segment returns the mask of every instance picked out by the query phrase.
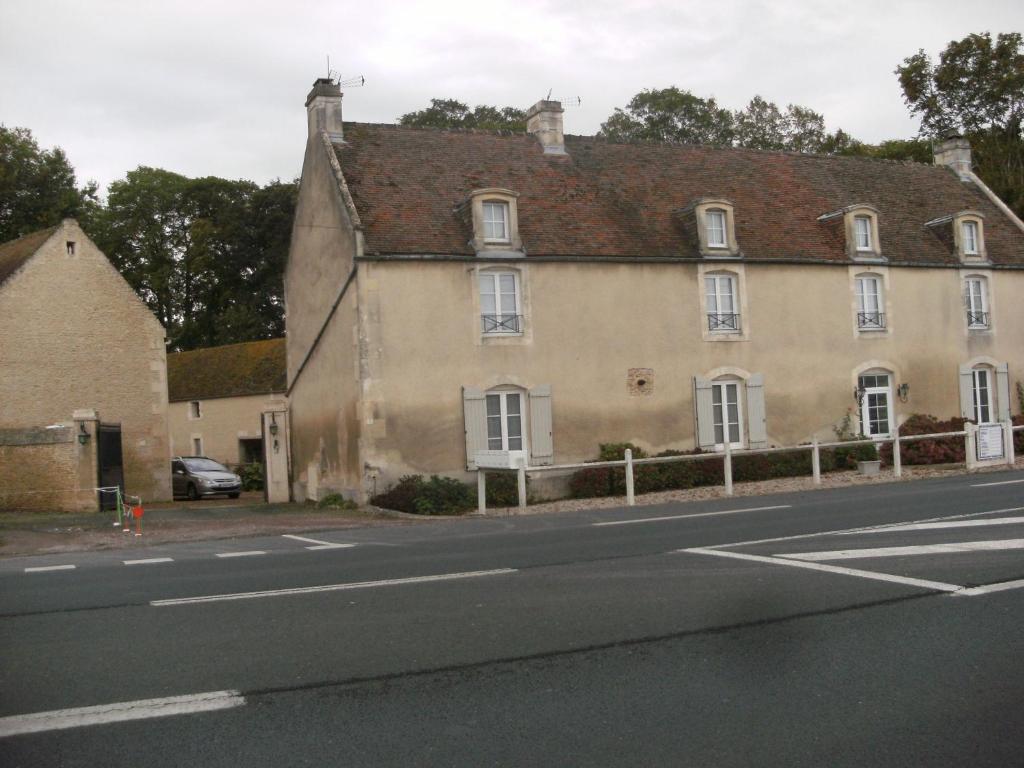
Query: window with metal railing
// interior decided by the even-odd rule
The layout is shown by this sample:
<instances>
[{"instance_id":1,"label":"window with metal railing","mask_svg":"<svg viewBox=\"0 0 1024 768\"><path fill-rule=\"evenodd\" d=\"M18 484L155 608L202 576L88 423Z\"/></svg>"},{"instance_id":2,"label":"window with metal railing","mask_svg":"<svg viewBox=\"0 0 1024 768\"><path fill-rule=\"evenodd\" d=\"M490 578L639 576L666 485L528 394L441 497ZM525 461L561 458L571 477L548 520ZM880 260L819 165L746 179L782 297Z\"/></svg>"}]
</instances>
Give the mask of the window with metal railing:
<instances>
[{"instance_id":1,"label":"window with metal railing","mask_svg":"<svg viewBox=\"0 0 1024 768\"><path fill-rule=\"evenodd\" d=\"M521 304L518 272L483 271L479 276L481 320L481 332L486 335L522 334L523 318L520 308Z\"/></svg>"}]
</instances>

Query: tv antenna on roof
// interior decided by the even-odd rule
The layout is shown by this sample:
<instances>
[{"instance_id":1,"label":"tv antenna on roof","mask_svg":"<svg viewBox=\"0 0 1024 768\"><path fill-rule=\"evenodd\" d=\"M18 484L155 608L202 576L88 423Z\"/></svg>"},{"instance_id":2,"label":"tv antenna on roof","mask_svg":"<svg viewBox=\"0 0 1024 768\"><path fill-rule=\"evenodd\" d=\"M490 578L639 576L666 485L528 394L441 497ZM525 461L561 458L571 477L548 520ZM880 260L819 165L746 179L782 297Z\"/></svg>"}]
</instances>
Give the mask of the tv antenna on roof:
<instances>
[{"instance_id":1,"label":"tv antenna on roof","mask_svg":"<svg viewBox=\"0 0 1024 768\"><path fill-rule=\"evenodd\" d=\"M345 88L362 87L365 83L365 78L361 75L349 77L344 77L336 70L331 69L330 64L330 58L327 54L327 67L328 73L327 77L340 87Z\"/></svg>"},{"instance_id":2,"label":"tv antenna on roof","mask_svg":"<svg viewBox=\"0 0 1024 768\"><path fill-rule=\"evenodd\" d=\"M550 89L544 100L551 100L553 99L561 103L563 107L576 107L581 106L582 100L580 96L564 97L558 96L552 97L552 92Z\"/></svg>"}]
</instances>

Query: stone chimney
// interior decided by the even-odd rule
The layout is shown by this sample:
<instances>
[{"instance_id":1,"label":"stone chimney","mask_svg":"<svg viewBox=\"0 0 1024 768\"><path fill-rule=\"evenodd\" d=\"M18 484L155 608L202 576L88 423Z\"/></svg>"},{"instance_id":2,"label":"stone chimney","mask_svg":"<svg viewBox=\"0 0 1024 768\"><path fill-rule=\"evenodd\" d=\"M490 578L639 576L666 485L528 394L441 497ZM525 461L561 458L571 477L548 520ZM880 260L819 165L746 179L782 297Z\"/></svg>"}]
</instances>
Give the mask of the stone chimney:
<instances>
[{"instance_id":1,"label":"stone chimney","mask_svg":"<svg viewBox=\"0 0 1024 768\"><path fill-rule=\"evenodd\" d=\"M536 136L542 145L545 154L566 155L564 143L563 124L562 116L564 111L560 102L556 101L541 100L528 109L526 116L527 120L526 132Z\"/></svg>"},{"instance_id":2,"label":"stone chimney","mask_svg":"<svg viewBox=\"0 0 1024 768\"><path fill-rule=\"evenodd\" d=\"M318 78L314 83L305 103L307 108L308 120L308 130L310 138L322 132L326 132L332 141L343 141L342 105L342 94L338 85L329 78Z\"/></svg>"},{"instance_id":3,"label":"stone chimney","mask_svg":"<svg viewBox=\"0 0 1024 768\"><path fill-rule=\"evenodd\" d=\"M933 147L934 159L934 164L952 168L962 180L969 180L969 175L972 170L971 148L968 140L956 133L948 134Z\"/></svg>"}]
</instances>

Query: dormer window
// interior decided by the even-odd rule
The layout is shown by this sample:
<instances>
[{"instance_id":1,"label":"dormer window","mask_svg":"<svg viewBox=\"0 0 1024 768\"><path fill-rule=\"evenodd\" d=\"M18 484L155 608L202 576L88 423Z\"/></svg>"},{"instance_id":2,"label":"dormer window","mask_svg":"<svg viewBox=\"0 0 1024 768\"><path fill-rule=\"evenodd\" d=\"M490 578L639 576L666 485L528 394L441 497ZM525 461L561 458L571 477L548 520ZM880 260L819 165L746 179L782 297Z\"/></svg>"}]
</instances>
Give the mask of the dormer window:
<instances>
[{"instance_id":1,"label":"dormer window","mask_svg":"<svg viewBox=\"0 0 1024 768\"><path fill-rule=\"evenodd\" d=\"M489 200L482 203L483 212L484 240L488 243L509 243L508 226L508 212L509 208L506 202Z\"/></svg>"},{"instance_id":2,"label":"dormer window","mask_svg":"<svg viewBox=\"0 0 1024 768\"><path fill-rule=\"evenodd\" d=\"M517 193L511 190L498 188L486 188L472 191L469 197L468 204L460 209L464 212L468 209L472 233L471 245L479 255L514 257L523 255L521 241L518 234L517 209Z\"/></svg>"},{"instance_id":3,"label":"dormer window","mask_svg":"<svg viewBox=\"0 0 1024 768\"><path fill-rule=\"evenodd\" d=\"M706 257L737 257L741 256L736 237L733 205L730 201L722 199L703 198L692 202L684 208L676 212L681 219L684 229L691 238L695 237L700 255Z\"/></svg>"},{"instance_id":4,"label":"dormer window","mask_svg":"<svg viewBox=\"0 0 1024 768\"><path fill-rule=\"evenodd\" d=\"M721 210L709 210L706 215L707 233L708 246L714 248L723 248L727 247L726 233L726 213Z\"/></svg>"},{"instance_id":5,"label":"dormer window","mask_svg":"<svg viewBox=\"0 0 1024 768\"><path fill-rule=\"evenodd\" d=\"M961 239L964 255L975 256L979 255L978 242L978 224L974 221L969 220L961 222Z\"/></svg>"},{"instance_id":6,"label":"dormer window","mask_svg":"<svg viewBox=\"0 0 1024 768\"><path fill-rule=\"evenodd\" d=\"M854 232L857 251L872 251L871 224L871 219L867 216L856 216L854 219Z\"/></svg>"}]
</instances>

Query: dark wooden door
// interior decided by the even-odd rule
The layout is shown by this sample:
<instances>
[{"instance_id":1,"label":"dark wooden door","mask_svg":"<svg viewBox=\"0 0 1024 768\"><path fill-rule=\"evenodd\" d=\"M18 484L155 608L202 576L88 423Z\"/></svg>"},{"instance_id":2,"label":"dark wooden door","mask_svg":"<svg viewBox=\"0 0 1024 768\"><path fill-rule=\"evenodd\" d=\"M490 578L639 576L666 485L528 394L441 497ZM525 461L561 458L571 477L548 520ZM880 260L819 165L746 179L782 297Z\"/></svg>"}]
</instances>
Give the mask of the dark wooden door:
<instances>
[{"instance_id":1,"label":"dark wooden door","mask_svg":"<svg viewBox=\"0 0 1024 768\"><path fill-rule=\"evenodd\" d=\"M119 487L124 494L124 479L121 434L121 424L105 424L101 423L98 428L98 484L100 488ZM111 510L116 508L116 497L114 493L100 491L100 510Z\"/></svg>"}]
</instances>

